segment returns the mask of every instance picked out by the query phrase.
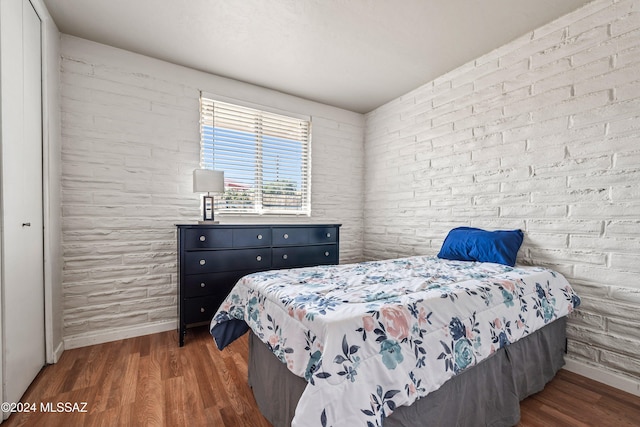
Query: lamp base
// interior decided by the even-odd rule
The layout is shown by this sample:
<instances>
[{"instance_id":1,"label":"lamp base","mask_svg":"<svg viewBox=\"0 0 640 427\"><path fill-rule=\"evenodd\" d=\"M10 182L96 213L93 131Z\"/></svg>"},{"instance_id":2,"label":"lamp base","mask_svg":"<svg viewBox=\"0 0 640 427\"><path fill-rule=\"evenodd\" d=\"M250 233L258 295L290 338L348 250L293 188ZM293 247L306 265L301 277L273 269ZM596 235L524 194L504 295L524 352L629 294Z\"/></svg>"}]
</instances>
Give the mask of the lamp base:
<instances>
[{"instance_id":1,"label":"lamp base","mask_svg":"<svg viewBox=\"0 0 640 427\"><path fill-rule=\"evenodd\" d=\"M214 200L213 196L209 195L204 195L203 198L203 217L202 217L204 222L214 222Z\"/></svg>"},{"instance_id":2,"label":"lamp base","mask_svg":"<svg viewBox=\"0 0 640 427\"><path fill-rule=\"evenodd\" d=\"M198 221L198 224L203 225L215 225L220 223L219 221L215 220L202 220Z\"/></svg>"}]
</instances>

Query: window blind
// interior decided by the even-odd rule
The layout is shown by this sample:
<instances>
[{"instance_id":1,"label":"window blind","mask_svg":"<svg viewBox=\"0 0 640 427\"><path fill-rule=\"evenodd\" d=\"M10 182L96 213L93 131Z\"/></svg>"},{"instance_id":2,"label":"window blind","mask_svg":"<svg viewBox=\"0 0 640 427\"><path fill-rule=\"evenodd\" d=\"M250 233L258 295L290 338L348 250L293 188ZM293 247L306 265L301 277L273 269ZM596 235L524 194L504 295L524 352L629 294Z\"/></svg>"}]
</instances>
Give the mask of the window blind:
<instances>
[{"instance_id":1,"label":"window blind","mask_svg":"<svg viewBox=\"0 0 640 427\"><path fill-rule=\"evenodd\" d=\"M298 118L212 99L201 95L201 167L225 171L225 194L215 198L215 208L219 213L262 214L310 214L310 190L309 186L310 162L310 121Z\"/></svg>"}]
</instances>

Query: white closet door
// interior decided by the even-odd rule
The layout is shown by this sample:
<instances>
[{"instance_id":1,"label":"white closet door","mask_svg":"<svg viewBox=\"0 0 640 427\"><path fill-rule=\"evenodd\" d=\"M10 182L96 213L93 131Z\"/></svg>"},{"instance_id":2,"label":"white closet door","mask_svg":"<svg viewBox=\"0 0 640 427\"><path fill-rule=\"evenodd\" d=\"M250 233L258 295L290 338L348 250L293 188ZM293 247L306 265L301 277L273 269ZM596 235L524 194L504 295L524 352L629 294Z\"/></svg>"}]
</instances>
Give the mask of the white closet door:
<instances>
[{"instance_id":1,"label":"white closet door","mask_svg":"<svg viewBox=\"0 0 640 427\"><path fill-rule=\"evenodd\" d=\"M42 148L41 41L40 33L41 23L29 0L2 0L1 20L0 27L1 32L2 130L2 180L3 228L2 251L3 258L2 273L3 385L3 400L7 402L17 402L43 366L45 359L43 261Z\"/></svg>"}]
</instances>

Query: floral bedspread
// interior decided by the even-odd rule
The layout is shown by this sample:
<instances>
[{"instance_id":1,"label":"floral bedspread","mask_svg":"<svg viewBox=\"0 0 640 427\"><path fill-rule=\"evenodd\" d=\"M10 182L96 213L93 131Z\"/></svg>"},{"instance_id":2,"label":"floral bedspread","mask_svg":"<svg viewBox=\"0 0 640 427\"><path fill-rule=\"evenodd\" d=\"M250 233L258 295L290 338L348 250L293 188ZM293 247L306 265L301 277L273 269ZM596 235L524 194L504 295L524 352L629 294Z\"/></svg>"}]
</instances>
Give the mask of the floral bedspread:
<instances>
[{"instance_id":1,"label":"floral bedspread","mask_svg":"<svg viewBox=\"0 0 640 427\"><path fill-rule=\"evenodd\" d=\"M581 301L562 275L542 267L510 267L498 264L454 261L419 256L392 260L255 273L240 279L211 322L211 334L217 337L234 318L244 321L254 332L293 373L306 379L308 384L299 402L292 426L379 426L398 406L407 405L435 390L456 374L475 365L502 347L514 342L559 317L568 315Z\"/></svg>"}]
</instances>

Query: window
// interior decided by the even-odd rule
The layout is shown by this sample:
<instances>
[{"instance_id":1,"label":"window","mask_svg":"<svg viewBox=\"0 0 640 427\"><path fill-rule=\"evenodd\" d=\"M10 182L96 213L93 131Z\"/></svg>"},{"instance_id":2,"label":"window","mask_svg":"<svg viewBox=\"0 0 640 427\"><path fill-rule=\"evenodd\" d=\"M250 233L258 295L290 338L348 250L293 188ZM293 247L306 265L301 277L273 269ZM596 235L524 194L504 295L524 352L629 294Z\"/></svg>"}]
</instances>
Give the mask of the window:
<instances>
[{"instance_id":1,"label":"window","mask_svg":"<svg viewBox=\"0 0 640 427\"><path fill-rule=\"evenodd\" d=\"M310 214L310 119L285 115L212 99L203 94L201 98L201 167L225 171L225 194L215 198L217 212L222 213L257 214Z\"/></svg>"}]
</instances>

